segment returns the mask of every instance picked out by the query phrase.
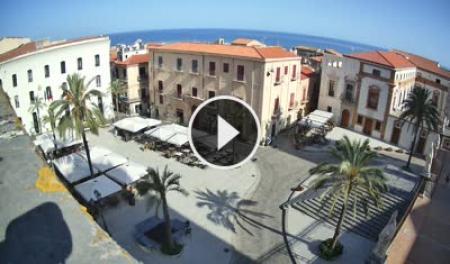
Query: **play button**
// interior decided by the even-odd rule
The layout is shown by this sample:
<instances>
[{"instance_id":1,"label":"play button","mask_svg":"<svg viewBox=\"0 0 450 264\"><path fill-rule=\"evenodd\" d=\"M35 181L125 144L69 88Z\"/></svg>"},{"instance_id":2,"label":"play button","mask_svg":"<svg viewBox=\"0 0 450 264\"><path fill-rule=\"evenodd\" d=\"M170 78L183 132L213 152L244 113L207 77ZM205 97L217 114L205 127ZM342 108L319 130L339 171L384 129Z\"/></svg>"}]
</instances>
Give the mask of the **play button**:
<instances>
[{"instance_id":1,"label":"play button","mask_svg":"<svg viewBox=\"0 0 450 264\"><path fill-rule=\"evenodd\" d=\"M241 165L250 159L255 153L260 141L260 122L252 108L245 102L235 97L229 96L218 96L205 101L196 108L190 119L189 126L189 139L190 147L200 161L212 167L224 169L233 168Z\"/></svg>"},{"instance_id":2,"label":"play button","mask_svg":"<svg viewBox=\"0 0 450 264\"><path fill-rule=\"evenodd\" d=\"M237 136L240 132L237 130L221 117L218 114L217 118L218 128L218 134L217 139L218 141L217 146L217 150L221 150L228 142Z\"/></svg>"}]
</instances>

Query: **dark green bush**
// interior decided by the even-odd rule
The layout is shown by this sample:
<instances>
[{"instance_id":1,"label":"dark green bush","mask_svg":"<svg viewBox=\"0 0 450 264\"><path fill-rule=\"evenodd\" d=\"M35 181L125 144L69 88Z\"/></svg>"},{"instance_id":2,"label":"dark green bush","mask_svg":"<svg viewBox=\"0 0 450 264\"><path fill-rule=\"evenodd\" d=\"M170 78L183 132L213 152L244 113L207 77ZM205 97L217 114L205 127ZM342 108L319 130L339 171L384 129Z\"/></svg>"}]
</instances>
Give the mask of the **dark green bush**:
<instances>
[{"instance_id":1,"label":"dark green bush","mask_svg":"<svg viewBox=\"0 0 450 264\"><path fill-rule=\"evenodd\" d=\"M343 246L338 240L334 249L331 248L333 239L331 238L328 239L320 243L319 247L320 257L324 259L329 261L334 259L343 253Z\"/></svg>"}]
</instances>

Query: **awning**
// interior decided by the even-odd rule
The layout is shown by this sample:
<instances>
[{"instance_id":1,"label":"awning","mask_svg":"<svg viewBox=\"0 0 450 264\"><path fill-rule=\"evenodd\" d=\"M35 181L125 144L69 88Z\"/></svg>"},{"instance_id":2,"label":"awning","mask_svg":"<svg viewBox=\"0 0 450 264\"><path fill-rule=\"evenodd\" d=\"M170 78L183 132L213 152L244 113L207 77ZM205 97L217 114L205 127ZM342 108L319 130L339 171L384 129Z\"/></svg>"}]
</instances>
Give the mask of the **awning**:
<instances>
[{"instance_id":1,"label":"awning","mask_svg":"<svg viewBox=\"0 0 450 264\"><path fill-rule=\"evenodd\" d=\"M298 123L299 125L308 126L312 128L320 128L324 126L333 116L333 113L328 112L320 110L316 110L303 117Z\"/></svg>"},{"instance_id":2,"label":"awning","mask_svg":"<svg viewBox=\"0 0 450 264\"><path fill-rule=\"evenodd\" d=\"M55 142L58 149L69 147L76 145L82 144L82 141L77 139L73 139L69 136L68 135L65 139L60 137L56 134L56 141L54 140L53 135L47 134L41 134L43 135L38 135L34 141L33 140L34 145L40 147L42 151L46 154L47 154L54 150L55 148Z\"/></svg>"},{"instance_id":3,"label":"awning","mask_svg":"<svg viewBox=\"0 0 450 264\"><path fill-rule=\"evenodd\" d=\"M94 147L90 149L90 155L92 164L98 171L103 172L128 162L128 159L107 149L99 147ZM87 157L85 152L84 151L80 153L87 161Z\"/></svg>"},{"instance_id":4,"label":"awning","mask_svg":"<svg viewBox=\"0 0 450 264\"><path fill-rule=\"evenodd\" d=\"M162 125L147 131L144 134L148 136L156 138L162 141L166 141L173 136L178 133L179 134L183 134L187 135L188 131L188 128L177 124L170 124L166 125Z\"/></svg>"},{"instance_id":5,"label":"awning","mask_svg":"<svg viewBox=\"0 0 450 264\"><path fill-rule=\"evenodd\" d=\"M89 166L87 160L78 154L74 153L57 159L52 162L61 174L69 183L73 183L79 181L83 179L91 176L90 173ZM93 169L94 173L98 173L98 171L94 166Z\"/></svg>"},{"instance_id":6,"label":"awning","mask_svg":"<svg viewBox=\"0 0 450 264\"><path fill-rule=\"evenodd\" d=\"M156 119L137 117L128 117L130 118L125 118L114 123L114 127L123 130L133 133L136 133L147 128L157 126L161 124L161 121Z\"/></svg>"},{"instance_id":7,"label":"awning","mask_svg":"<svg viewBox=\"0 0 450 264\"><path fill-rule=\"evenodd\" d=\"M135 162L129 162L125 164L124 164L113 169L105 173L107 176L113 179L123 185L128 185L138 180L147 174L147 169L146 167Z\"/></svg>"},{"instance_id":8,"label":"awning","mask_svg":"<svg viewBox=\"0 0 450 264\"><path fill-rule=\"evenodd\" d=\"M120 191L122 187L110 179L103 175L100 176L85 182L79 184L75 186L75 190L82 196L84 200L88 202L92 200L96 201L109 196ZM96 197L99 196L99 198Z\"/></svg>"},{"instance_id":9,"label":"awning","mask_svg":"<svg viewBox=\"0 0 450 264\"><path fill-rule=\"evenodd\" d=\"M168 139L167 140L168 143L178 146L181 146L189 142L188 137L186 134L182 133L177 133Z\"/></svg>"}]
</instances>

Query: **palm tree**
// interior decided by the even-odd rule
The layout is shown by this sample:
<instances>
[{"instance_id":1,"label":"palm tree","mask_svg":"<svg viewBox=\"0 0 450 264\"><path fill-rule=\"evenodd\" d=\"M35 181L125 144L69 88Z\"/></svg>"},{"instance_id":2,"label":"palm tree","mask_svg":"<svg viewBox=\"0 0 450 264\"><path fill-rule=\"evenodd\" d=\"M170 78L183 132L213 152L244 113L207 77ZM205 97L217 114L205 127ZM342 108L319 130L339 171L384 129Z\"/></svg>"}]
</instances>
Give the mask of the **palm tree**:
<instances>
[{"instance_id":1,"label":"palm tree","mask_svg":"<svg viewBox=\"0 0 450 264\"><path fill-rule=\"evenodd\" d=\"M369 142L367 138L362 144L360 141L350 141L346 135L330 152L338 161L336 164L322 163L313 168L309 171L311 175L319 176L313 181L313 185L316 190L320 188L326 188L323 194L322 199L326 198L327 201L331 201L330 213L334 213L336 202L340 199L344 200L340 210L339 218L329 248L333 252L338 242L341 231L342 224L346 215L350 203L351 201L353 212L356 213L356 207L360 204L367 208L369 200L373 201L378 208L381 204L380 193L388 190L385 184L385 178L382 171L378 168L367 166L372 159L376 156L375 152L369 150ZM358 188L363 188L362 193L354 190Z\"/></svg>"},{"instance_id":2,"label":"palm tree","mask_svg":"<svg viewBox=\"0 0 450 264\"><path fill-rule=\"evenodd\" d=\"M119 95L123 92L124 86L123 88L123 83L122 81L117 79L112 82L111 83L109 89L111 93L115 98L115 102L116 114L115 118L117 120L119 112Z\"/></svg>"},{"instance_id":3,"label":"palm tree","mask_svg":"<svg viewBox=\"0 0 450 264\"><path fill-rule=\"evenodd\" d=\"M56 134L55 136L56 122L57 122L56 117L54 111L55 110L50 107L47 110L47 115L43 117L43 119L42 120L44 124L48 124L50 126L52 133L54 141L56 142Z\"/></svg>"},{"instance_id":4,"label":"palm tree","mask_svg":"<svg viewBox=\"0 0 450 264\"><path fill-rule=\"evenodd\" d=\"M414 137L410 149L410 151L406 167L408 170L410 165L412 156L414 152L415 147L418 134L421 129L425 128L430 131L437 131L439 126L439 114L436 106L431 99L431 92L424 88L419 87L415 87L409 94L407 99L403 103L404 109L399 118L403 124L408 121L408 126L412 124L413 128Z\"/></svg>"},{"instance_id":5,"label":"palm tree","mask_svg":"<svg viewBox=\"0 0 450 264\"><path fill-rule=\"evenodd\" d=\"M91 175L93 177L93 169L91 161L89 146L86 137L85 129L88 127L93 134L98 135L99 128L105 121L103 115L97 105L96 105L90 101L91 96L99 97L103 94L95 89L87 89L94 78L85 84L85 78L75 74L67 76L67 87L62 87L63 93L62 99L54 101L51 105L51 109L55 111L55 116L60 119L58 126L60 136L65 137L66 135L67 129L74 129L77 137L82 137L83 144L85 149Z\"/></svg>"},{"instance_id":6,"label":"palm tree","mask_svg":"<svg viewBox=\"0 0 450 264\"><path fill-rule=\"evenodd\" d=\"M41 123L40 114L40 110L44 108L46 104L45 103L42 97L35 97L30 106L28 110L31 114L32 113L36 112L37 117L38 127L36 132L39 133L41 132Z\"/></svg>"},{"instance_id":7,"label":"palm tree","mask_svg":"<svg viewBox=\"0 0 450 264\"><path fill-rule=\"evenodd\" d=\"M174 174L173 172L169 171L166 165L163 172L161 175L158 169L150 168L147 169L147 174L137 182L136 187L140 196L146 195L152 192L156 192L158 195L158 199L159 203L162 203L163 212L165 224L165 232L166 238L164 243L162 249L166 249L170 252L176 251L176 245L172 238L171 223L167 201L166 194L171 191L175 191L180 193L184 195L188 195L188 192L180 186L180 182L181 174ZM151 199L154 198L151 196L147 196Z\"/></svg>"}]
</instances>

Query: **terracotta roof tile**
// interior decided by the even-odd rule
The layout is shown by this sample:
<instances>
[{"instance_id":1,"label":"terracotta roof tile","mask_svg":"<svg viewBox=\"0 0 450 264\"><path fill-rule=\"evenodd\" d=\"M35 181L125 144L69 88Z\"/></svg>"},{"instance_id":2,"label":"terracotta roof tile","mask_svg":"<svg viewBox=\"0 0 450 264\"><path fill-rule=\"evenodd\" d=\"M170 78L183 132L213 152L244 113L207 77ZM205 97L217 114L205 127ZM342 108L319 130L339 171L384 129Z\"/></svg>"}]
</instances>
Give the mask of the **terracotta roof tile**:
<instances>
[{"instance_id":1,"label":"terracotta roof tile","mask_svg":"<svg viewBox=\"0 0 450 264\"><path fill-rule=\"evenodd\" d=\"M301 80L303 80L311 77L311 75L315 73L314 69L306 65L302 65L301 70Z\"/></svg>"},{"instance_id":2,"label":"terracotta roof tile","mask_svg":"<svg viewBox=\"0 0 450 264\"><path fill-rule=\"evenodd\" d=\"M290 58L298 58L295 54L291 53L280 47L255 47L232 45L211 44L201 43L176 43L172 44L168 44L160 47L151 48L154 50L173 52L188 53L194 53L214 55L246 58L253 59L263 60L267 59Z\"/></svg>"},{"instance_id":3,"label":"terracotta roof tile","mask_svg":"<svg viewBox=\"0 0 450 264\"><path fill-rule=\"evenodd\" d=\"M396 69L397 68L405 68L414 67L416 66L409 61L403 56L397 53L391 51L387 52L381 51L375 51L371 52L359 53L347 55L349 57L385 66Z\"/></svg>"},{"instance_id":4,"label":"terracotta roof tile","mask_svg":"<svg viewBox=\"0 0 450 264\"><path fill-rule=\"evenodd\" d=\"M0 54L0 62L3 62L14 58L23 55L34 52L40 50L44 50L50 48L59 46L67 44L79 42L92 39L101 38L103 37L101 36L96 36L94 37L90 36L88 37L84 37L70 40L52 43L48 45L42 45L39 43L35 41L24 44L20 46L15 49L9 51L2 54Z\"/></svg>"},{"instance_id":5,"label":"terracotta roof tile","mask_svg":"<svg viewBox=\"0 0 450 264\"><path fill-rule=\"evenodd\" d=\"M425 71L450 79L450 72L446 70L441 68L438 66L438 62L410 53L395 50L395 52L401 55L402 55L411 62L418 68Z\"/></svg>"},{"instance_id":6,"label":"terracotta roof tile","mask_svg":"<svg viewBox=\"0 0 450 264\"><path fill-rule=\"evenodd\" d=\"M240 38L236 39L232 42L232 44L237 45L246 45L253 41L252 39Z\"/></svg>"},{"instance_id":7,"label":"terracotta roof tile","mask_svg":"<svg viewBox=\"0 0 450 264\"><path fill-rule=\"evenodd\" d=\"M123 61L115 61L113 62L117 65L131 65L144 63L148 63L150 59L150 55L148 54L137 54L139 55L134 55L128 58L127 60Z\"/></svg>"}]
</instances>

